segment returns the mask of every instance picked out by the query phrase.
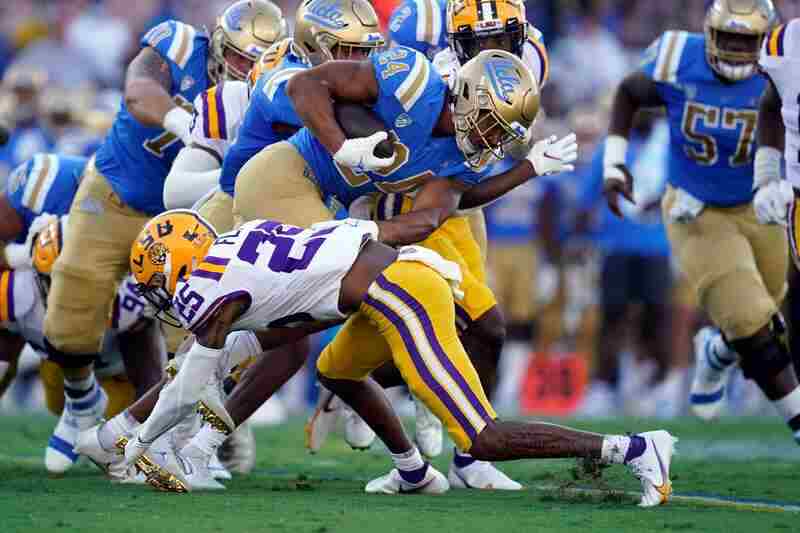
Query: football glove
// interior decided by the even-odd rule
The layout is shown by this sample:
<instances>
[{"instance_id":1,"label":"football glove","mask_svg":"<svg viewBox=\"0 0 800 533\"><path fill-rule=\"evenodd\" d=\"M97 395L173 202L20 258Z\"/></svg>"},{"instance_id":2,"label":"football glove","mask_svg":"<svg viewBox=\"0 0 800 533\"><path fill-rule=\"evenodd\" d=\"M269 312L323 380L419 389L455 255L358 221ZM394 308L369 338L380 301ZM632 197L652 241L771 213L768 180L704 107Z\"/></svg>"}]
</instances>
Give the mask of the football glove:
<instances>
[{"instance_id":1,"label":"football glove","mask_svg":"<svg viewBox=\"0 0 800 533\"><path fill-rule=\"evenodd\" d=\"M380 131L366 137L351 139L347 139L333 156L336 162L356 170L365 171L373 171L385 168L391 165L395 159L395 155L385 158L378 157L374 155L374 150L378 144L389 138L385 131Z\"/></svg>"},{"instance_id":2,"label":"football glove","mask_svg":"<svg viewBox=\"0 0 800 533\"><path fill-rule=\"evenodd\" d=\"M555 174L563 172L569 172L574 170L573 162L577 160L577 155L578 147L575 134L571 133L560 140L554 135L535 143L526 158L533 166L537 176L543 176Z\"/></svg>"},{"instance_id":3,"label":"football glove","mask_svg":"<svg viewBox=\"0 0 800 533\"><path fill-rule=\"evenodd\" d=\"M790 183L784 180L771 181L764 186L758 189L755 195L753 203L756 216L760 224L775 224L786 225L788 213L789 209L795 198L793 188Z\"/></svg>"}]
</instances>

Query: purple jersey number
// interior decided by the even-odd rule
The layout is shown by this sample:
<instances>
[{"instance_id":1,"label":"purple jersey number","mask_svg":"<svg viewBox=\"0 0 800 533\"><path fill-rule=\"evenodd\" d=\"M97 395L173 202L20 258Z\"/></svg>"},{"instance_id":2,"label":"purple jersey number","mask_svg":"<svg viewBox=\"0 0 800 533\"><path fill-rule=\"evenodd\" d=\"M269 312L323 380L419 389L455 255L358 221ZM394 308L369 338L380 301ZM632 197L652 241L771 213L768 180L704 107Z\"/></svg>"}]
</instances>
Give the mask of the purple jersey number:
<instances>
[{"instance_id":1,"label":"purple jersey number","mask_svg":"<svg viewBox=\"0 0 800 533\"><path fill-rule=\"evenodd\" d=\"M204 298L195 291L189 291L189 284L185 283L174 299L173 297L173 303L182 317L186 320L187 323L191 323L197 312L204 301Z\"/></svg>"},{"instance_id":2,"label":"purple jersey number","mask_svg":"<svg viewBox=\"0 0 800 533\"><path fill-rule=\"evenodd\" d=\"M237 255L240 260L255 264L259 257L258 247L265 242L271 243L274 247L270 254L267 267L275 273L291 273L297 270L303 270L307 268L325 240L323 236L332 232L336 228L330 228L313 233L305 243L303 253L300 258L289 257L289 255L295 243L295 236L303 232L302 228L282 225L276 222L267 221L248 233L242 244Z\"/></svg>"}]
</instances>

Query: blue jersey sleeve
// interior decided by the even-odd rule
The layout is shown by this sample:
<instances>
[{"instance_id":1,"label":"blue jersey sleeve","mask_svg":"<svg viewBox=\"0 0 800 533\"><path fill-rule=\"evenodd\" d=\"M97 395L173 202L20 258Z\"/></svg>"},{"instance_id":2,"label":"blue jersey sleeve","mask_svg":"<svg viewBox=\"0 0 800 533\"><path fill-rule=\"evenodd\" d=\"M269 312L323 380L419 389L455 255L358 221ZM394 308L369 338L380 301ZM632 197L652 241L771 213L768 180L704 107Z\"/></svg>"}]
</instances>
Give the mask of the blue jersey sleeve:
<instances>
[{"instance_id":1,"label":"blue jersey sleeve","mask_svg":"<svg viewBox=\"0 0 800 533\"><path fill-rule=\"evenodd\" d=\"M176 84L181 81L181 74L187 66L195 51L195 46L202 46L205 40L195 38L199 36L197 30L190 25L176 20L168 20L154 27L143 36L140 42L141 47L152 47L169 64L173 82L173 92L176 92Z\"/></svg>"},{"instance_id":2,"label":"blue jersey sleeve","mask_svg":"<svg viewBox=\"0 0 800 533\"><path fill-rule=\"evenodd\" d=\"M8 176L5 194L8 201L11 206L20 216L24 218L25 209L23 205L23 199L25 188L33 161L32 159L17 166Z\"/></svg>"},{"instance_id":3,"label":"blue jersey sleeve","mask_svg":"<svg viewBox=\"0 0 800 533\"><path fill-rule=\"evenodd\" d=\"M640 69L645 75L656 83L659 93L667 103L672 99L677 97L682 92L678 85L682 70L690 63L684 60L684 51L691 36L688 32L680 31L667 31L653 43L648 48L645 52L640 65Z\"/></svg>"},{"instance_id":4,"label":"blue jersey sleeve","mask_svg":"<svg viewBox=\"0 0 800 533\"><path fill-rule=\"evenodd\" d=\"M442 0L405 0L394 9L389 22L389 37L392 45L410 47L430 57L439 50L447 46L446 23L446 3Z\"/></svg>"}]
</instances>

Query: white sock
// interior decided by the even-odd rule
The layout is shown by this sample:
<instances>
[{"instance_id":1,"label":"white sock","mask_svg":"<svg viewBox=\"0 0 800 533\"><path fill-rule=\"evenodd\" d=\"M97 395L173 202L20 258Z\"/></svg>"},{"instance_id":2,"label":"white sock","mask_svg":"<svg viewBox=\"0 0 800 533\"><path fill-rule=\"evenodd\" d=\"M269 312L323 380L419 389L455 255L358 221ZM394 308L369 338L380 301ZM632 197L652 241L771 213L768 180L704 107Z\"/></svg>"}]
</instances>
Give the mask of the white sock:
<instances>
[{"instance_id":1,"label":"white sock","mask_svg":"<svg viewBox=\"0 0 800 533\"><path fill-rule=\"evenodd\" d=\"M623 464L630 445L631 440L630 437L619 435L609 435L604 437L602 442L601 459L605 464Z\"/></svg>"},{"instance_id":2,"label":"white sock","mask_svg":"<svg viewBox=\"0 0 800 533\"><path fill-rule=\"evenodd\" d=\"M738 353L731 349L729 345L725 341L721 333L718 333L712 337L709 345L709 349L711 358L711 362L721 367L725 367L737 362L739 358Z\"/></svg>"},{"instance_id":3,"label":"white sock","mask_svg":"<svg viewBox=\"0 0 800 533\"><path fill-rule=\"evenodd\" d=\"M224 433L215 429L209 424L204 424L194 437L191 440L184 449L193 446L208 455L216 455L218 449L224 442L228 436Z\"/></svg>"},{"instance_id":4,"label":"white sock","mask_svg":"<svg viewBox=\"0 0 800 533\"><path fill-rule=\"evenodd\" d=\"M393 462L396 468L403 471L413 471L422 468L425 464L420 453L416 447L413 447L410 451L399 454L391 454Z\"/></svg>"},{"instance_id":5,"label":"white sock","mask_svg":"<svg viewBox=\"0 0 800 533\"><path fill-rule=\"evenodd\" d=\"M800 387L798 387L782 398L773 402L772 402L781 416L782 416L787 423L799 415L800 415Z\"/></svg>"},{"instance_id":6,"label":"white sock","mask_svg":"<svg viewBox=\"0 0 800 533\"><path fill-rule=\"evenodd\" d=\"M118 414L101 426L99 431L98 438L102 447L108 451L113 450L119 437L124 436L128 437L134 434L140 423L126 410Z\"/></svg>"}]
</instances>

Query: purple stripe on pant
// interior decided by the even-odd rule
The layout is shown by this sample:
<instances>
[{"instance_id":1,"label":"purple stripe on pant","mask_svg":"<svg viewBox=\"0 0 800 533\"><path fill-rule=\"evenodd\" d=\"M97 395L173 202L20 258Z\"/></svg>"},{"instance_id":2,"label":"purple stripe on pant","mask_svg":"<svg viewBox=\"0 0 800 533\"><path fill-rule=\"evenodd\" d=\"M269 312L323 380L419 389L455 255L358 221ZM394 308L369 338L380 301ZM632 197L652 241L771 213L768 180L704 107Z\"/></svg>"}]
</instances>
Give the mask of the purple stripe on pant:
<instances>
[{"instance_id":1,"label":"purple stripe on pant","mask_svg":"<svg viewBox=\"0 0 800 533\"><path fill-rule=\"evenodd\" d=\"M463 391L466 397L477 412L487 423L493 420L458 369L454 366L452 361L447 355L438 340L435 333L431 319L420 302L399 286L391 282L381 274L376 281L379 287L395 295L414 311L419 319L427 338L440 362L453 379Z\"/></svg>"},{"instance_id":2,"label":"purple stripe on pant","mask_svg":"<svg viewBox=\"0 0 800 533\"><path fill-rule=\"evenodd\" d=\"M397 329L400 334L404 344L411 357L413 363L423 381L447 408L472 441L476 438L477 432L460 409L442 386L433 376L422 358L410 332L401 318L385 304L368 295L363 299L365 303L386 317Z\"/></svg>"}]
</instances>

